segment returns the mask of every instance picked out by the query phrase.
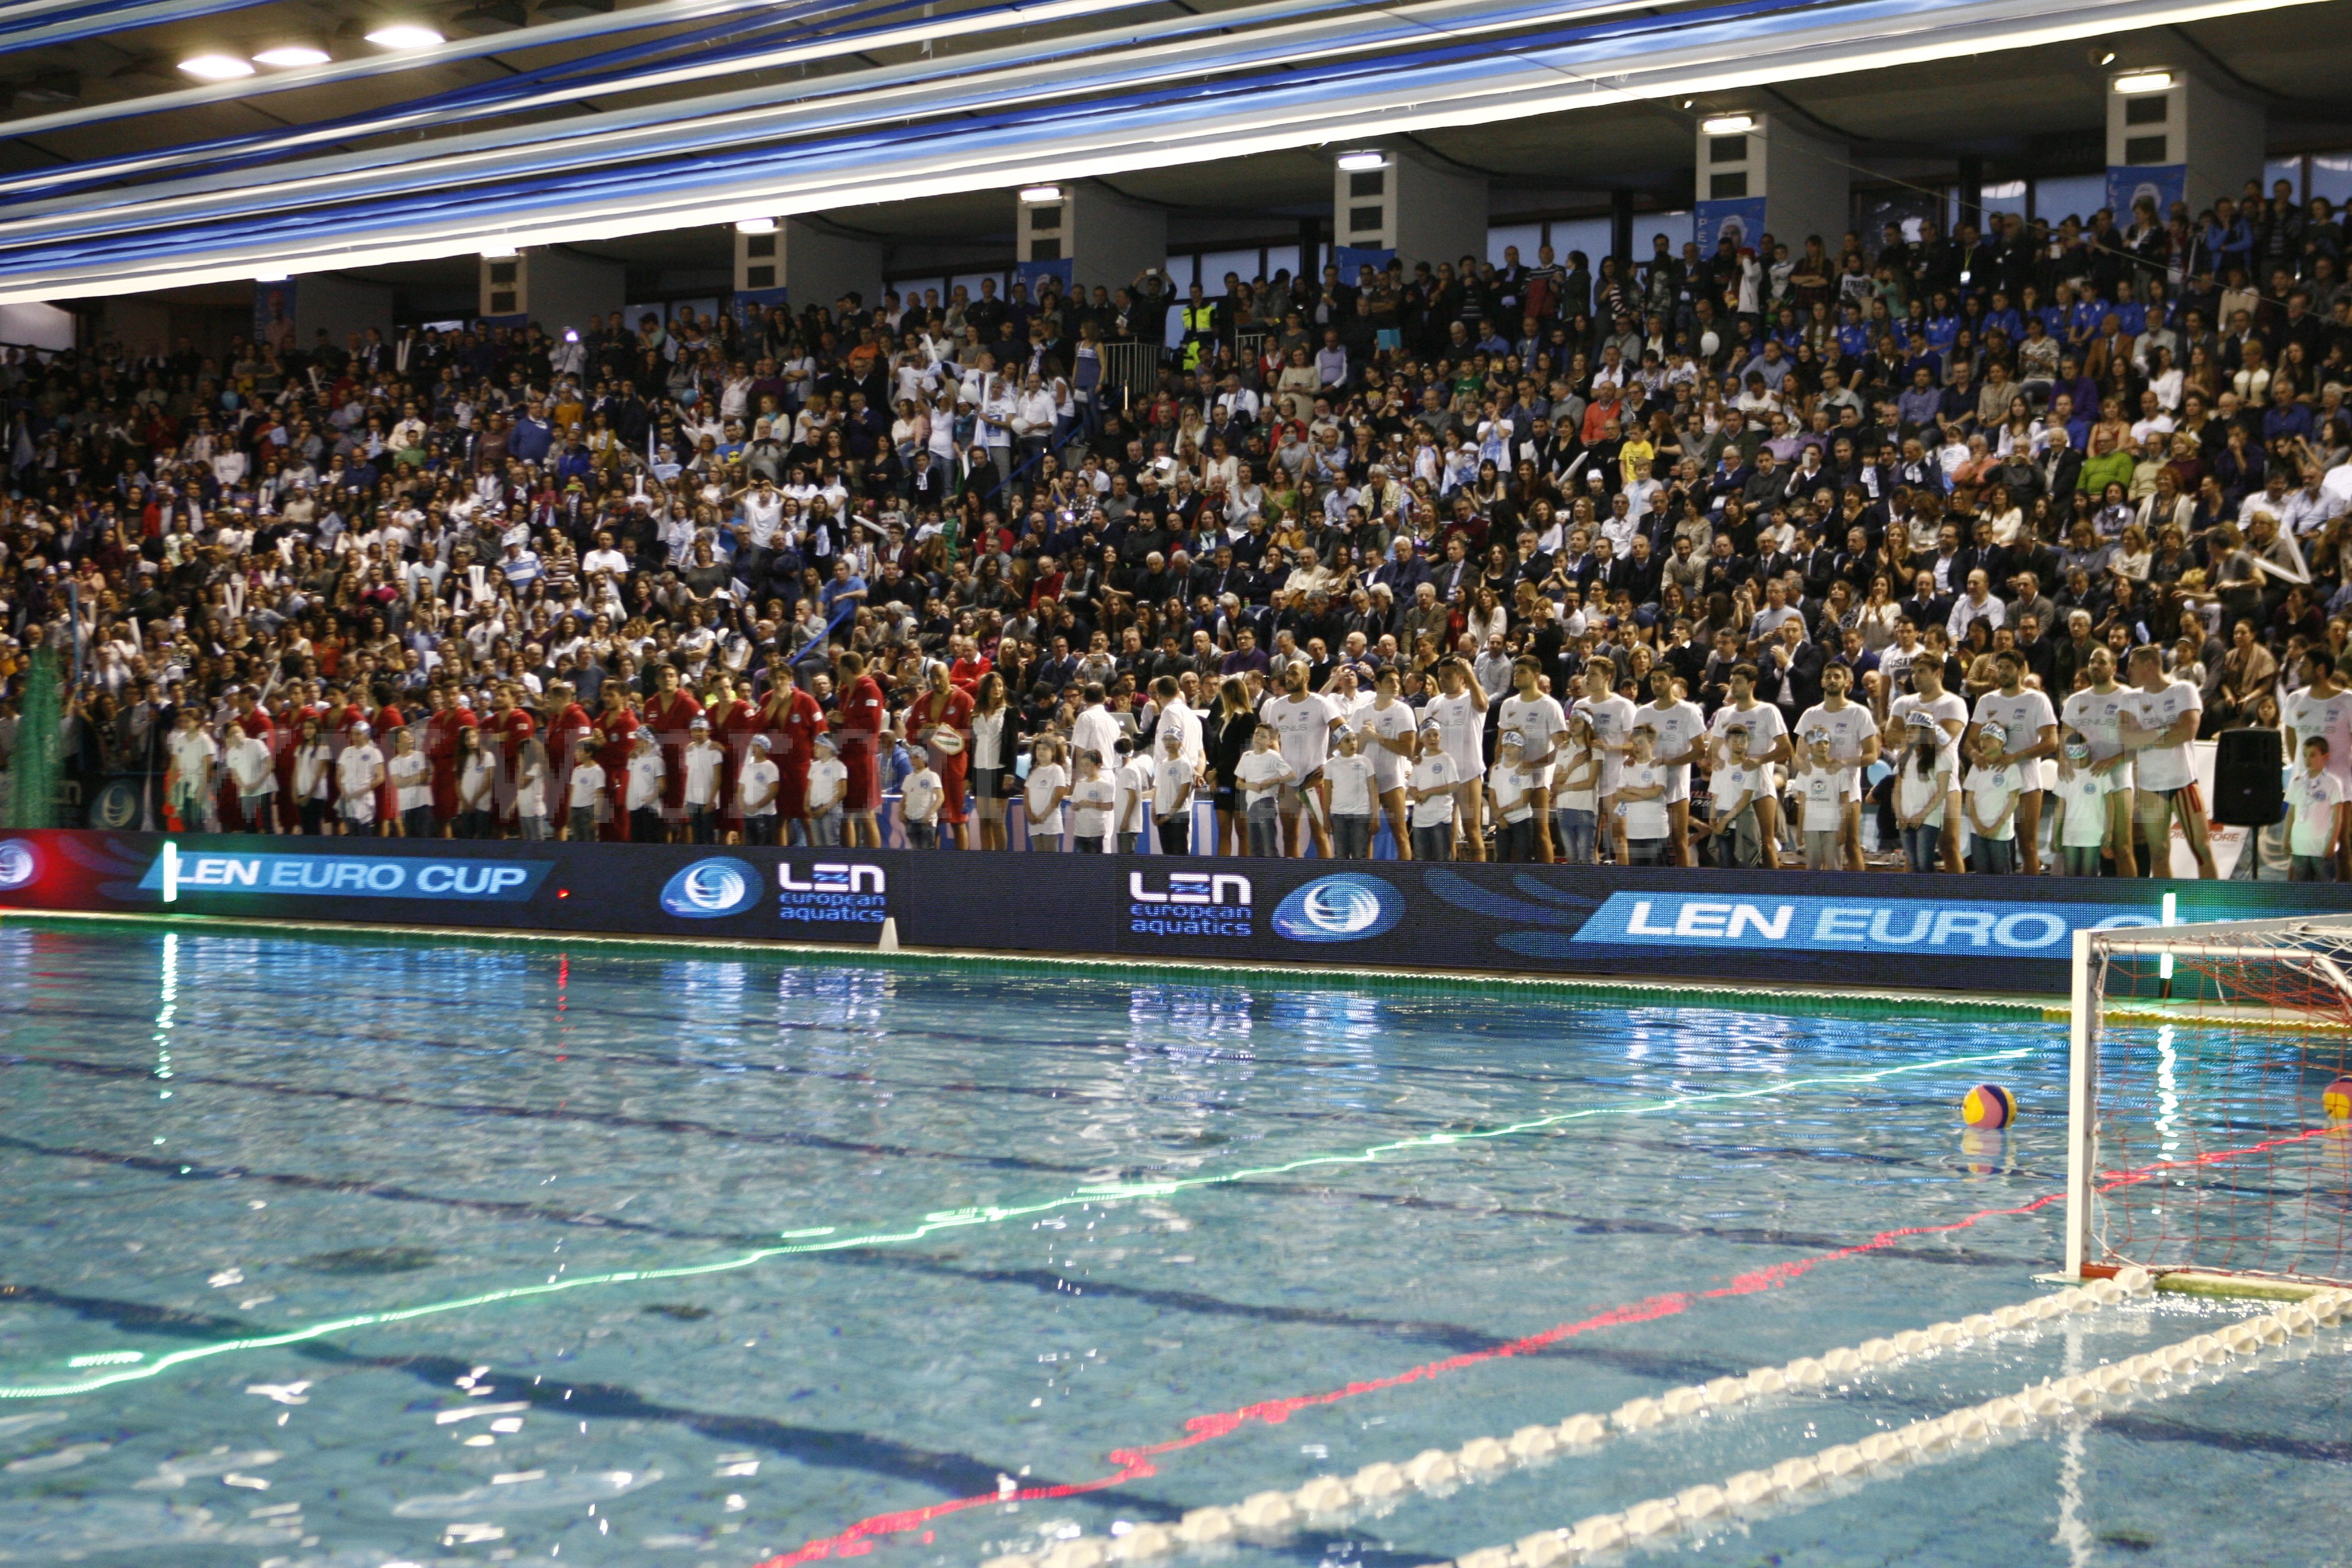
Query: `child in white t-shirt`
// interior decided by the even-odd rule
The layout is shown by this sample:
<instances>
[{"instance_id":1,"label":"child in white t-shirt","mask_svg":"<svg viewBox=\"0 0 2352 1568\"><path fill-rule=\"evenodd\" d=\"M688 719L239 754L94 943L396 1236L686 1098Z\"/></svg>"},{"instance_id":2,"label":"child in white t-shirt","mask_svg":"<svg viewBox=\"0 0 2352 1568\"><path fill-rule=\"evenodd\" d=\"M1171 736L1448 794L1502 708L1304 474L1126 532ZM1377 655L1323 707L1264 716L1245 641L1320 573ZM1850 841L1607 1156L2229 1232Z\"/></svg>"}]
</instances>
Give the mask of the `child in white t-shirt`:
<instances>
[{"instance_id":1,"label":"child in white t-shirt","mask_svg":"<svg viewBox=\"0 0 2352 1568\"><path fill-rule=\"evenodd\" d=\"M404 727L394 732L394 753L386 764L386 773L395 794L396 824L401 837L433 837L431 761L417 749L414 730Z\"/></svg>"},{"instance_id":2,"label":"child in white t-shirt","mask_svg":"<svg viewBox=\"0 0 2352 1568\"><path fill-rule=\"evenodd\" d=\"M1297 773L1277 749L1278 734L1271 724L1261 723L1251 732L1252 750L1242 756L1235 767L1239 805L1244 816L1247 852L1254 857L1273 857L1280 855L1278 802L1281 784L1297 781Z\"/></svg>"},{"instance_id":3,"label":"child in white t-shirt","mask_svg":"<svg viewBox=\"0 0 2352 1568\"><path fill-rule=\"evenodd\" d=\"M1064 849L1065 818L1064 805L1070 793L1071 779L1061 763L1062 744L1049 736L1038 739L1032 747L1031 764L1024 784L1029 847L1033 851L1058 852Z\"/></svg>"},{"instance_id":4,"label":"child in white t-shirt","mask_svg":"<svg viewBox=\"0 0 2352 1568\"><path fill-rule=\"evenodd\" d=\"M259 833L274 832L274 797L277 788L275 763L269 745L247 734L241 722L233 720L226 731L228 737L223 762L237 794L240 810L248 831Z\"/></svg>"},{"instance_id":5,"label":"child in white t-shirt","mask_svg":"<svg viewBox=\"0 0 2352 1568\"><path fill-rule=\"evenodd\" d=\"M1894 805L1909 871L1925 874L1940 869L1939 848L1944 831L1958 825L1946 823L1946 807L1951 786L1951 772L1944 743L1946 737L1934 714L1920 710L1890 722L1890 731L1899 731Z\"/></svg>"},{"instance_id":6,"label":"child in white t-shirt","mask_svg":"<svg viewBox=\"0 0 2352 1568\"><path fill-rule=\"evenodd\" d=\"M1630 731L1628 750L1621 769L1618 787L1612 797L1622 825L1629 865L1654 866L1667 864L1671 820L1664 797L1671 784L1671 770L1655 763L1656 731L1650 724L1641 722Z\"/></svg>"},{"instance_id":7,"label":"child in white t-shirt","mask_svg":"<svg viewBox=\"0 0 2352 1568\"><path fill-rule=\"evenodd\" d=\"M1443 727L1433 722L1423 727L1421 752L1410 773L1405 792L1409 805L1412 856L1417 860L1443 862L1453 859L1455 790L1461 781L1458 768L1444 748L1444 733Z\"/></svg>"},{"instance_id":8,"label":"child in white t-shirt","mask_svg":"<svg viewBox=\"0 0 2352 1568\"><path fill-rule=\"evenodd\" d=\"M1089 748L1076 752L1076 779L1069 790L1071 847L1075 852L1103 853L1117 794L1116 783L1105 773L1099 752Z\"/></svg>"},{"instance_id":9,"label":"child in white t-shirt","mask_svg":"<svg viewBox=\"0 0 2352 1568\"><path fill-rule=\"evenodd\" d=\"M931 765L928 747L919 747L912 752L916 768L901 784L901 816L909 849L934 849L938 844L938 816L945 794L941 779Z\"/></svg>"},{"instance_id":10,"label":"child in white t-shirt","mask_svg":"<svg viewBox=\"0 0 2352 1568\"><path fill-rule=\"evenodd\" d=\"M1987 723L1979 729L1976 766L1971 769L1964 784L1964 802L1971 840L1969 852L1973 869L1979 874L2008 875L2015 870L2014 815L2025 783L2020 766L2000 761L2005 752L2006 731L1999 723Z\"/></svg>"},{"instance_id":11,"label":"child in white t-shirt","mask_svg":"<svg viewBox=\"0 0 2352 1568\"><path fill-rule=\"evenodd\" d=\"M1332 832L1336 858L1352 859L1369 858L1372 841L1375 784L1379 770L1374 758L1365 753L1365 735L1361 729L1349 729L1338 734L1336 753L1325 763L1324 775L1330 791Z\"/></svg>"},{"instance_id":12,"label":"child in white t-shirt","mask_svg":"<svg viewBox=\"0 0 2352 1568\"><path fill-rule=\"evenodd\" d=\"M1590 718L1580 707L1568 717L1568 734L1556 753L1552 795L1554 846L1559 863L1590 866L1595 859L1597 824L1597 793L1602 757L1596 747Z\"/></svg>"},{"instance_id":13,"label":"child in white t-shirt","mask_svg":"<svg viewBox=\"0 0 2352 1568\"><path fill-rule=\"evenodd\" d=\"M1116 793L1113 810L1113 827L1118 853L1136 853L1145 820L1143 801L1150 789L1150 757L1138 759L1135 754L1135 742L1124 734L1115 742L1116 763L1111 774Z\"/></svg>"},{"instance_id":14,"label":"child in white t-shirt","mask_svg":"<svg viewBox=\"0 0 2352 1568\"><path fill-rule=\"evenodd\" d=\"M1534 813L1536 775L1524 767L1525 742L1517 731L1506 731L1497 741L1497 759L1486 775L1489 813L1496 826L1496 859L1507 863L1533 862L1536 846Z\"/></svg>"},{"instance_id":15,"label":"child in white t-shirt","mask_svg":"<svg viewBox=\"0 0 2352 1568\"><path fill-rule=\"evenodd\" d=\"M659 843L665 840L661 805L666 766L651 730L640 729L635 734L631 756L627 759L624 802L628 815L631 841L640 843Z\"/></svg>"},{"instance_id":16,"label":"child in white t-shirt","mask_svg":"<svg viewBox=\"0 0 2352 1568\"><path fill-rule=\"evenodd\" d=\"M737 798L744 824L745 842L759 846L773 846L779 839L778 797L782 780L780 766L770 759L772 742L765 733L753 735L738 779Z\"/></svg>"},{"instance_id":17,"label":"child in white t-shirt","mask_svg":"<svg viewBox=\"0 0 2352 1568\"><path fill-rule=\"evenodd\" d=\"M1760 795L1769 794L1768 765L1749 759L1750 731L1745 728L1729 728L1724 734L1725 759L1709 776L1710 805L1709 838L1721 839L1728 836L1728 843L1716 846L1717 863L1745 868L1761 862L1762 832L1754 805Z\"/></svg>"},{"instance_id":18,"label":"child in white t-shirt","mask_svg":"<svg viewBox=\"0 0 2352 1568\"><path fill-rule=\"evenodd\" d=\"M726 748L711 739L709 720L698 715L689 722L690 740L681 754L681 795L686 813L690 843L709 846L718 842L719 816L719 800L723 783L727 755Z\"/></svg>"},{"instance_id":19,"label":"child in white t-shirt","mask_svg":"<svg viewBox=\"0 0 2352 1568\"><path fill-rule=\"evenodd\" d=\"M605 799L606 773L597 761L593 742L583 741L576 748L574 765L567 784L568 822L563 834L567 840L576 842L593 841L597 836L597 825Z\"/></svg>"},{"instance_id":20,"label":"child in white t-shirt","mask_svg":"<svg viewBox=\"0 0 2352 1568\"><path fill-rule=\"evenodd\" d=\"M2335 880L2340 810L2347 795L2342 782L2328 770L2330 743L2325 736L2312 735L2303 743L2304 767L2291 778L2285 790L2291 881L2329 882Z\"/></svg>"},{"instance_id":21,"label":"child in white t-shirt","mask_svg":"<svg viewBox=\"0 0 2352 1568\"><path fill-rule=\"evenodd\" d=\"M2093 877L2099 875L2102 848L2107 836L2109 821L2108 798L2116 789L2114 772L2102 772L2092 766L2092 747L2080 732L2069 731L2063 742L2056 779L2052 793L2056 813L2053 833L2062 875Z\"/></svg>"},{"instance_id":22,"label":"child in white t-shirt","mask_svg":"<svg viewBox=\"0 0 2352 1568\"><path fill-rule=\"evenodd\" d=\"M810 843L817 847L838 847L842 841L847 770L837 755L837 744L830 731L815 736L816 757L810 766L804 800Z\"/></svg>"},{"instance_id":23,"label":"child in white t-shirt","mask_svg":"<svg viewBox=\"0 0 2352 1568\"><path fill-rule=\"evenodd\" d=\"M1806 739L1803 763L1790 780L1796 817L1802 838L1807 870L1841 869L1839 841L1850 771L1836 764L1832 739L1825 731L1815 731Z\"/></svg>"}]
</instances>

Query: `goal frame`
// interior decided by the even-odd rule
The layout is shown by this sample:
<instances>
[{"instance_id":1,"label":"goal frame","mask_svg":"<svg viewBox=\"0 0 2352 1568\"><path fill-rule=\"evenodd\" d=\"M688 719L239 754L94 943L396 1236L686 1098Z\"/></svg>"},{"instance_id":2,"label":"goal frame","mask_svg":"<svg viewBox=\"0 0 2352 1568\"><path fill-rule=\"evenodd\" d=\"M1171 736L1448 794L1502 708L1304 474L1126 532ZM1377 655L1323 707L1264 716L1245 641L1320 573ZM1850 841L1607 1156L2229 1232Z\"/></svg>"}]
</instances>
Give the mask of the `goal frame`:
<instances>
[{"instance_id":1,"label":"goal frame","mask_svg":"<svg viewBox=\"0 0 2352 1568\"><path fill-rule=\"evenodd\" d=\"M2107 954L2130 953L2295 962L2294 951L2271 944L2278 938L2321 932L2340 942L2352 942L2352 915L2076 930L2074 934L2069 1010L2069 1091L2064 1279L2082 1279L2090 1265L2094 1215L2093 1184L2098 1163L2098 1024L2106 1017L2126 1018L2128 1013L2104 1005L2094 982L2100 963ZM2326 952L2305 953L2301 960L2352 1000L2352 976Z\"/></svg>"}]
</instances>

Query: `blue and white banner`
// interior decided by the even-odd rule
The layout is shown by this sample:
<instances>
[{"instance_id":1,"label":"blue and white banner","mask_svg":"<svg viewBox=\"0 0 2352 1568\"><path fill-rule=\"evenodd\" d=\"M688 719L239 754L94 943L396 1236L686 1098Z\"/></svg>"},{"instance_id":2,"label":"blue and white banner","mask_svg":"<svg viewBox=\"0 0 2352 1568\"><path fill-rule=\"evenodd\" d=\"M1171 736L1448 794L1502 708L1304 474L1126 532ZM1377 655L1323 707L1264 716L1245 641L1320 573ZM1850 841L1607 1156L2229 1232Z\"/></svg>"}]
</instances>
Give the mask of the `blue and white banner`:
<instances>
[{"instance_id":1,"label":"blue and white banner","mask_svg":"<svg viewBox=\"0 0 2352 1568\"><path fill-rule=\"evenodd\" d=\"M2127 228L2132 225L2135 204L2144 196L2154 201L2158 222L2168 219L2172 204L2185 200L2186 163L2159 165L2110 165L2106 171L2105 205L2112 211L2117 227Z\"/></svg>"},{"instance_id":2,"label":"blue and white banner","mask_svg":"<svg viewBox=\"0 0 2352 1568\"><path fill-rule=\"evenodd\" d=\"M1701 200L1695 205L1695 237L1702 256L1712 258L1722 237L1730 236L1736 247L1754 247L1766 227L1767 200L1759 196L1732 199Z\"/></svg>"},{"instance_id":3,"label":"blue and white banner","mask_svg":"<svg viewBox=\"0 0 2352 1568\"><path fill-rule=\"evenodd\" d=\"M177 902L183 893L245 893L345 899L412 899L513 902L529 901L554 862L386 857L372 853L278 853L185 849L168 842L151 862L137 886L161 893L166 902Z\"/></svg>"},{"instance_id":4,"label":"blue and white banner","mask_svg":"<svg viewBox=\"0 0 2352 1568\"><path fill-rule=\"evenodd\" d=\"M2065 957L2076 930L2158 925L2158 915L2143 904L1974 902L1966 900L1752 895L1733 897L1698 888L1688 892L1613 892L1574 933L1577 943L1708 948L1768 946L1776 950L1884 953L1928 952L1947 958Z\"/></svg>"}]
</instances>

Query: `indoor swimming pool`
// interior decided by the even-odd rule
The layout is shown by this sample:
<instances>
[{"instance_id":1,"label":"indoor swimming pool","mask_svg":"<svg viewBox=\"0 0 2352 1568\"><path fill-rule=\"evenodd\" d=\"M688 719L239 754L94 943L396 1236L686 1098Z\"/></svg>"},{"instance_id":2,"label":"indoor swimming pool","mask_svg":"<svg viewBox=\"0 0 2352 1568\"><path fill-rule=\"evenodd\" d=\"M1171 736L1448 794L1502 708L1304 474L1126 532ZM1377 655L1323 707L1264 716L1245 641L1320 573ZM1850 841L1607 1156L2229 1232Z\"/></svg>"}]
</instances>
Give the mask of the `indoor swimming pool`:
<instances>
[{"instance_id":1,"label":"indoor swimming pool","mask_svg":"<svg viewBox=\"0 0 2352 1568\"><path fill-rule=\"evenodd\" d=\"M801 959L52 929L0 927L0 1562L346 1568L494 1562L777 1564L869 1554L880 1568L955 1568L1190 1510L2034 1298L2061 1251L2065 1030L2023 1010L2011 1022L1391 994L1308 976L1289 988L888 968ZM2347 1563L2347 1363L2334 1351L1876 1484L1672 1548L1698 1564ZM1654 1432L1336 1530L1236 1549L1244 1562L1414 1568L2192 1335L2251 1307L2165 1298ZM2009 1087L2023 1113L2007 1133L1962 1134L1955 1103L1979 1081Z\"/></svg>"}]
</instances>

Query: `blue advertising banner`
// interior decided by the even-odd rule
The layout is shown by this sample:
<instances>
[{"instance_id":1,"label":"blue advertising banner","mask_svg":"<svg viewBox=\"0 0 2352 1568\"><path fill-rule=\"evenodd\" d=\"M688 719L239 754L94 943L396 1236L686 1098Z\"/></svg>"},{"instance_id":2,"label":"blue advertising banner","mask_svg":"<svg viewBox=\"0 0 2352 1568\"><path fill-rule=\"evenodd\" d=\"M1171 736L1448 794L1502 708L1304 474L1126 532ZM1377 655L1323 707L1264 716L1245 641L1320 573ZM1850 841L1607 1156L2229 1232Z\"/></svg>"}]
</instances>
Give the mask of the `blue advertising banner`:
<instances>
[{"instance_id":1,"label":"blue advertising banner","mask_svg":"<svg viewBox=\"0 0 2352 1568\"><path fill-rule=\"evenodd\" d=\"M1066 294L1068 290L1074 279L1074 258L1065 257L1057 259L1018 263L1014 269L1014 280L1026 286L1030 298L1035 299L1038 283L1048 278L1055 279Z\"/></svg>"},{"instance_id":2,"label":"blue advertising banner","mask_svg":"<svg viewBox=\"0 0 2352 1568\"><path fill-rule=\"evenodd\" d=\"M1394 248L1335 246L1330 254L1331 261L1339 269L1342 282L1352 287L1360 283L1361 268L1370 268L1376 272L1384 271L1396 256Z\"/></svg>"},{"instance_id":3,"label":"blue advertising banner","mask_svg":"<svg viewBox=\"0 0 2352 1568\"><path fill-rule=\"evenodd\" d=\"M212 836L47 830L0 833L0 908L228 916L632 936L874 945L889 919L903 946L972 953L1034 953L1542 974L1604 974L1937 990L2063 993L2074 931L2165 924L2168 900L2178 922L2352 912L2352 887L2314 884L2001 878L1123 856L843 849Z\"/></svg>"}]
</instances>

